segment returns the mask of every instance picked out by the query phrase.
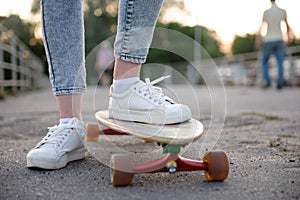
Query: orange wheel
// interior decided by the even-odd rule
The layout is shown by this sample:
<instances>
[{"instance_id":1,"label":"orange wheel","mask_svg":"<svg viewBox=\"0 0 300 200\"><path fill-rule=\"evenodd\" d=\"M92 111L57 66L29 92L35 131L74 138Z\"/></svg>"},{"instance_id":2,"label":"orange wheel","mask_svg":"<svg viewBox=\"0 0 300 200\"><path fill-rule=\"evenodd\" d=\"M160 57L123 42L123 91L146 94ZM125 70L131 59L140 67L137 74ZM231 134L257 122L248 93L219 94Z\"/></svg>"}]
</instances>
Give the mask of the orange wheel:
<instances>
[{"instance_id":1,"label":"orange wheel","mask_svg":"<svg viewBox=\"0 0 300 200\"><path fill-rule=\"evenodd\" d=\"M222 181L226 179L228 175L229 171L229 166L228 159L224 151L212 151L212 152L208 152L204 155L203 162L206 162L208 165L208 169L204 171L205 176L208 181Z\"/></svg>"},{"instance_id":2,"label":"orange wheel","mask_svg":"<svg viewBox=\"0 0 300 200\"><path fill-rule=\"evenodd\" d=\"M152 143L156 141L149 139L143 139L144 143Z\"/></svg>"},{"instance_id":3,"label":"orange wheel","mask_svg":"<svg viewBox=\"0 0 300 200\"><path fill-rule=\"evenodd\" d=\"M89 141L98 141L99 135L99 128L98 124L92 123L88 123L86 127L87 133L86 140Z\"/></svg>"},{"instance_id":4,"label":"orange wheel","mask_svg":"<svg viewBox=\"0 0 300 200\"><path fill-rule=\"evenodd\" d=\"M133 160L131 156L127 154L114 154L111 159L111 181L114 186L124 186L131 185L133 182L134 173L133 166Z\"/></svg>"}]
</instances>

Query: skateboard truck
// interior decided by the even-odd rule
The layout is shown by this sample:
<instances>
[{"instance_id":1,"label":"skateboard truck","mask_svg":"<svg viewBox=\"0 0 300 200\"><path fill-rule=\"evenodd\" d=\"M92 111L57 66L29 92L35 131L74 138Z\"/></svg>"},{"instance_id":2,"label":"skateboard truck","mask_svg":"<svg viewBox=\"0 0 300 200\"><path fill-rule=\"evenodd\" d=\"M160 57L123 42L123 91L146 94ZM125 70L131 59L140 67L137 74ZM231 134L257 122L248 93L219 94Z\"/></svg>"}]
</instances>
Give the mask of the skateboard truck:
<instances>
[{"instance_id":1,"label":"skateboard truck","mask_svg":"<svg viewBox=\"0 0 300 200\"><path fill-rule=\"evenodd\" d=\"M163 144L157 143L163 147L163 154L170 153L175 154L179 154L180 152L181 147L187 146L185 145L187 144L181 145L167 144Z\"/></svg>"},{"instance_id":2,"label":"skateboard truck","mask_svg":"<svg viewBox=\"0 0 300 200\"><path fill-rule=\"evenodd\" d=\"M186 145L177 145L167 144L163 144L157 143L163 147L163 154L170 153L175 155L179 154L181 147L183 147ZM168 173L172 174L176 173L177 169L177 165L176 160L171 160L166 163L166 169L170 172Z\"/></svg>"}]
</instances>

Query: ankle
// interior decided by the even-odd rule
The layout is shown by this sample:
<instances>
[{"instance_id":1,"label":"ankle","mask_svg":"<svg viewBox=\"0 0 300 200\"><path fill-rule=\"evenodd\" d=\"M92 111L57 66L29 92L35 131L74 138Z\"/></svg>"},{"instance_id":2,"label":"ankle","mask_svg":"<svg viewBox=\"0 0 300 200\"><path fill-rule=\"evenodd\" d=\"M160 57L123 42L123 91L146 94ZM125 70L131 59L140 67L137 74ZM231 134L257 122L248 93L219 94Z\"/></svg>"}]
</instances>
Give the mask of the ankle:
<instances>
[{"instance_id":1,"label":"ankle","mask_svg":"<svg viewBox=\"0 0 300 200\"><path fill-rule=\"evenodd\" d=\"M140 80L139 77L129 77L131 78L127 78L116 80L114 78L113 83L113 91L118 94L121 94L125 92L132 86L136 84Z\"/></svg>"},{"instance_id":2,"label":"ankle","mask_svg":"<svg viewBox=\"0 0 300 200\"><path fill-rule=\"evenodd\" d=\"M133 77L138 77L140 73L141 65L140 63L135 63L131 62L123 61L119 59L118 58L115 62L113 77L116 80Z\"/></svg>"}]
</instances>

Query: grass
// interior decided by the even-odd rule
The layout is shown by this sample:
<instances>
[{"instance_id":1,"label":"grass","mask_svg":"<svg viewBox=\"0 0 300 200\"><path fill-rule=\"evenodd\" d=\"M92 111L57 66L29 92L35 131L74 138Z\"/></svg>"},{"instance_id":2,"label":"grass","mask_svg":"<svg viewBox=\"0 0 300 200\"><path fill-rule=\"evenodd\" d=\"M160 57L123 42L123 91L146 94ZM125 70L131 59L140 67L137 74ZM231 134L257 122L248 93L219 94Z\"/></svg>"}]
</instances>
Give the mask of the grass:
<instances>
[{"instance_id":1,"label":"grass","mask_svg":"<svg viewBox=\"0 0 300 200\"><path fill-rule=\"evenodd\" d=\"M279 134L278 137L281 138L291 138L296 137L292 135L287 133L282 133L284 134Z\"/></svg>"},{"instance_id":2,"label":"grass","mask_svg":"<svg viewBox=\"0 0 300 200\"><path fill-rule=\"evenodd\" d=\"M287 133L281 133L283 134L278 134L277 137L279 137L275 140L269 141L268 143L268 147L275 148L273 147L278 147L279 151L281 151L286 152L290 150L287 146L288 145L287 138L294 138L295 136L291 134Z\"/></svg>"},{"instance_id":3,"label":"grass","mask_svg":"<svg viewBox=\"0 0 300 200\"><path fill-rule=\"evenodd\" d=\"M279 147L280 152L281 151L286 152L290 150L286 147L280 147L282 145L280 143L272 141L269 141L268 146L269 147L274 148L275 147Z\"/></svg>"},{"instance_id":4,"label":"grass","mask_svg":"<svg viewBox=\"0 0 300 200\"><path fill-rule=\"evenodd\" d=\"M242 113L242 115L250 116L254 116L261 117L267 120L282 120L282 118L280 118L280 117L276 115L272 115L263 113L253 112L245 112L247 113Z\"/></svg>"},{"instance_id":5,"label":"grass","mask_svg":"<svg viewBox=\"0 0 300 200\"><path fill-rule=\"evenodd\" d=\"M9 95L7 91L6 90L2 90L4 91L0 92L0 100L3 100Z\"/></svg>"},{"instance_id":6,"label":"grass","mask_svg":"<svg viewBox=\"0 0 300 200\"><path fill-rule=\"evenodd\" d=\"M273 141L269 141L268 146L271 147L275 147L279 145L277 143Z\"/></svg>"},{"instance_id":7,"label":"grass","mask_svg":"<svg viewBox=\"0 0 300 200\"><path fill-rule=\"evenodd\" d=\"M284 151L284 152L288 151L288 148L287 147L284 147L280 148L280 151Z\"/></svg>"}]
</instances>

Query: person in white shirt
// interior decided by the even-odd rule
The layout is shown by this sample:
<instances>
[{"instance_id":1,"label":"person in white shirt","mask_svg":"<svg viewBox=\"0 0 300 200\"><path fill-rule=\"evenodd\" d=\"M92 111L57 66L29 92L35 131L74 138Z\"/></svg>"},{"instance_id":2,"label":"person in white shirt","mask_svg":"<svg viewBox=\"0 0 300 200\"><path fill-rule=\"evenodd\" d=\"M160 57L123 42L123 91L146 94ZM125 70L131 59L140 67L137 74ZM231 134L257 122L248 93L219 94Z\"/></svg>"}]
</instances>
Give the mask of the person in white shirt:
<instances>
[{"instance_id":1,"label":"person in white shirt","mask_svg":"<svg viewBox=\"0 0 300 200\"><path fill-rule=\"evenodd\" d=\"M287 20L287 14L284 9L280 8L276 5L275 0L271 0L271 8L264 11L263 15L263 19L257 35L256 45L258 49L262 48L262 70L263 76L265 83L262 88L267 88L271 86L271 82L268 67L268 62L271 55L274 54L276 58L278 66L278 70L277 89L282 89L284 81L283 76L283 63L285 55L285 47L286 45L283 36L283 32L281 28L281 22L284 22L286 26L286 30L288 38L287 42L289 42L291 38L289 37L290 27ZM264 26L267 26L267 34L263 37L261 32Z\"/></svg>"}]
</instances>

